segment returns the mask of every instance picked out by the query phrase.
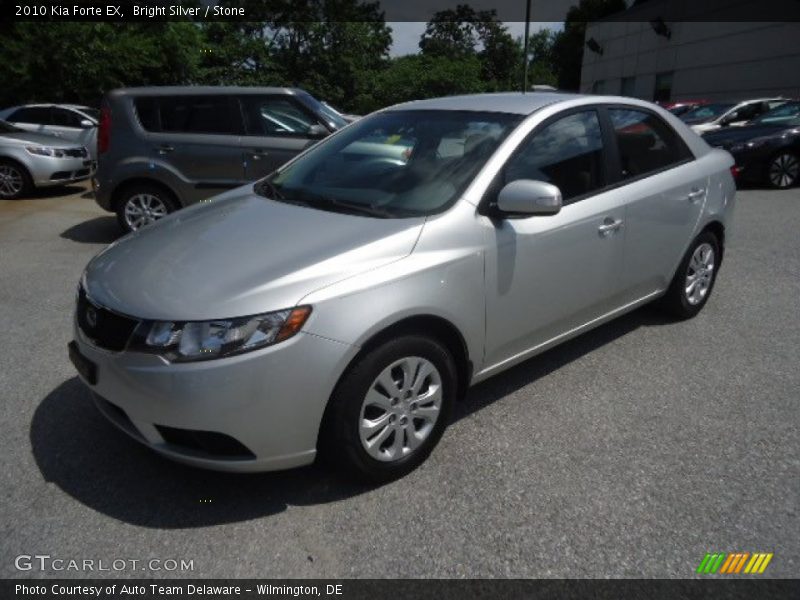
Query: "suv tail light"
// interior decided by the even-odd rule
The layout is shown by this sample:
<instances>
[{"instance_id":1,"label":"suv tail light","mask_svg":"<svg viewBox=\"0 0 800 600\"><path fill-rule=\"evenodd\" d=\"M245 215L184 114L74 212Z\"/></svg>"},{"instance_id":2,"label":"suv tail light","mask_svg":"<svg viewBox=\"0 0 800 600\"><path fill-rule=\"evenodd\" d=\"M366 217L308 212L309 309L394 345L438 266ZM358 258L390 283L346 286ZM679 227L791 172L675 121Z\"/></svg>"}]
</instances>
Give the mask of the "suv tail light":
<instances>
[{"instance_id":1,"label":"suv tail light","mask_svg":"<svg viewBox=\"0 0 800 600\"><path fill-rule=\"evenodd\" d=\"M110 144L111 114L110 108L105 103L101 109L97 141L98 147L98 153L104 153L108 151Z\"/></svg>"}]
</instances>

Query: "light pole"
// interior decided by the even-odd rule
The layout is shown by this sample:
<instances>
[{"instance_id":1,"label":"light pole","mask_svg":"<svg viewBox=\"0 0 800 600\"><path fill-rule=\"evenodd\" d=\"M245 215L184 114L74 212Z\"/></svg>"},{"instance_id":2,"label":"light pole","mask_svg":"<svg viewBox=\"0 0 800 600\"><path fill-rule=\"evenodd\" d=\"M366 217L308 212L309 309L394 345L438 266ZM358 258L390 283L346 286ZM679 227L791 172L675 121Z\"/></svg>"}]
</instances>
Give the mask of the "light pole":
<instances>
[{"instance_id":1,"label":"light pole","mask_svg":"<svg viewBox=\"0 0 800 600\"><path fill-rule=\"evenodd\" d=\"M524 32L524 44L523 71L522 94L526 93L528 85L528 65L529 59L528 55L529 41L529 30L530 20L531 0L526 0L526 12Z\"/></svg>"}]
</instances>

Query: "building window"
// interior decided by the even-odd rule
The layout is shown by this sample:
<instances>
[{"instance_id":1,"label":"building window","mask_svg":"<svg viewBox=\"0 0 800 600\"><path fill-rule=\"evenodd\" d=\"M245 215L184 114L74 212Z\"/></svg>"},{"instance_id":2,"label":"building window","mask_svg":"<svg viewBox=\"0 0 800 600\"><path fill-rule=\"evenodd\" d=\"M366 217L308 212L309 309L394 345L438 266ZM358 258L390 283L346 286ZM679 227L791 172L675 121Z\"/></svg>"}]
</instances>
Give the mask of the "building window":
<instances>
[{"instance_id":1,"label":"building window","mask_svg":"<svg viewBox=\"0 0 800 600\"><path fill-rule=\"evenodd\" d=\"M636 77L623 77L621 85L621 95L631 97L635 96L635 89Z\"/></svg>"},{"instance_id":2,"label":"building window","mask_svg":"<svg viewBox=\"0 0 800 600\"><path fill-rule=\"evenodd\" d=\"M662 102L669 101L671 98L672 83L673 77L673 72L664 72L656 75L654 94L653 99L658 102Z\"/></svg>"}]
</instances>

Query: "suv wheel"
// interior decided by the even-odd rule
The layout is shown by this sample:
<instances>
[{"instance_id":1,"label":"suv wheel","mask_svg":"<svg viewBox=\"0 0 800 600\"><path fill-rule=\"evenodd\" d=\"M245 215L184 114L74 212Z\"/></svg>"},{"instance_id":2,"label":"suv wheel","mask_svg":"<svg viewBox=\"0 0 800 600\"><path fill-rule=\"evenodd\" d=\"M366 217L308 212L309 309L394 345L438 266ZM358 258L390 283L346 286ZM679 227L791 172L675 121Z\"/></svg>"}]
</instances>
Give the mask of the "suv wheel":
<instances>
[{"instance_id":1,"label":"suv wheel","mask_svg":"<svg viewBox=\"0 0 800 600\"><path fill-rule=\"evenodd\" d=\"M0 160L0 199L15 199L20 197L29 193L33 186L29 175L26 169L15 162L8 160Z\"/></svg>"},{"instance_id":2,"label":"suv wheel","mask_svg":"<svg viewBox=\"0 0 800 600\"><path fill-rule=\"evenodd\" d=\"M662 299L662 306L667 310L682 319L688 319L698 314L708 300L714 285L719 267L721 256L720 246L716 236L709 231L705 231L694 240L685 254L666 294Z\"/></svg>"},{"instance_id":3,"label":"suv wheel","mask_svg":"<svg viewBox=\"0 0 800 600\"><path fill-rule=\"evenodd\" d=\"M177 204L171 194L159 186L147 184L139 184L125 188L117 204L116 212L119 224L126 232L135 231L160 219L177 209Z\"/></svg>"},{"instance_id":4,"label":"suv wheel","mask_svg":"<svg viewBox=\"0 0 800 600\"><path fill-rule=\"evenodd\" d=\"M457 380L455 363L447 350L435 340L417 335L409 335L387 342L366 354L345 374L334 392L323 426L322 452L358 478L378 482L389 481L407 474L424 461L439 441L447 425L456 394Z\"/></svg>"}]
</instances>

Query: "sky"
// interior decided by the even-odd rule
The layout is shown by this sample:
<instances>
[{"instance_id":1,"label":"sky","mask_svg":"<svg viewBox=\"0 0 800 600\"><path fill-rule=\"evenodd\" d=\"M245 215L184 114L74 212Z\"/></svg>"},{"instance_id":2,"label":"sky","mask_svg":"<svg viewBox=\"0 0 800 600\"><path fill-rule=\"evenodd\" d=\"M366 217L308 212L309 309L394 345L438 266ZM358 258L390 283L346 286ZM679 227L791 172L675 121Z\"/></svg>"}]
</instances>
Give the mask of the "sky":
<instances>
[{"instance_id":1,"label":"sky","mask_svg":"<svg viewBox=\"0 0 800 600\"><path fill-rule=\"evenodd\" d=\"M388 22L387 24L392 28L393 44L390 50L391 56L399 56L417 53L419 49L418 43L422 34L425 30L426 22ZM512 36L522 38L524 34L524 22L504 22ZM530 33L532 34L541 29L546 28L556 29L557 30L562 28L562 23L552 23L530 22Z\"/></svg>"}]
</instances>

